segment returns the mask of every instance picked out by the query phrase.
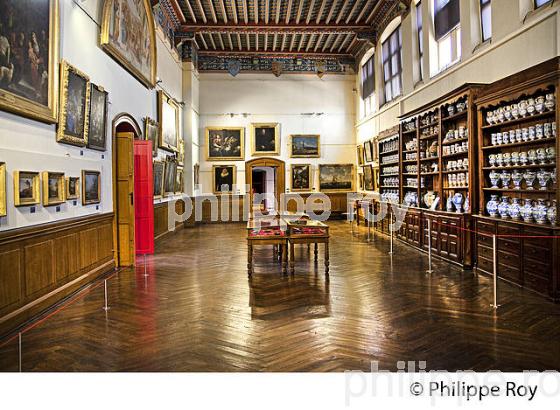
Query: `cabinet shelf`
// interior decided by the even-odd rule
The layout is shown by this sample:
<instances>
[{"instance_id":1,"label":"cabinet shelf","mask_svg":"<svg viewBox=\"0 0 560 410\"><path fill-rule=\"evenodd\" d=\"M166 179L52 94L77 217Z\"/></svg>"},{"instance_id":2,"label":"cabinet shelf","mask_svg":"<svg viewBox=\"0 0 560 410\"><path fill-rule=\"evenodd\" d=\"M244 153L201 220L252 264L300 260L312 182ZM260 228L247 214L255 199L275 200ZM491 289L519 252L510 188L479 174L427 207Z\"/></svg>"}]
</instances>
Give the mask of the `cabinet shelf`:
<instances>
[{"instance_id":1,"label":"cabinet shelf","mask_svg":"<svg viewBox=\"0 0 560 410\"><path fill-rule=\"evenodd\" d=\"M445 141L445 139L442 143L442 145L452 145L456 143L467 141L468 141L468 137L464 137L462 138L454 139Z\"/></svg>"},{"instance_id":2,"label":"cabinet shelf","mask_svg":"<svg viewBox=\"0 0 560 410\"><path fill-rule=\"evenodd\" d=\"M458 170L450 170L442 171L443 174L449 174L460 173L464 173L469 171L469 169L460 169Z\"/></svg>"},{"instance_id":3,"label":"cabinet shelf","mask_svg":"<svg viewBox=\"0 0 560 410\"><path fill-rule=\"evenodd\" d=\"M402 133L404 135L413 134L411 133L416 133L417 129L412 129L414 130L403 130Z\"/></svg>"},{"instance_id":4,"label":"cabinet shelf","mask_svg":"<svg viewBox=\"0 0 560 410\"><path fill-rule=\"evenodd\" d=\"M434 133L436 134L432 134L423 136L420 137L420 140L427 140L437 138L439 137L439 133Z\"/></svg>"},{"instance_id":5,"label":"cabinet shelf","mask_svg":"<svg viewBox=\"0 0 560 410\"><path fill-rule=\"evenodd\" d=\"M378 155L385 155L397 153L400 150L397 148L394 149L378 153L380 154Z\"/></svg>"},{"instance_id":6,"label":"cabinet shelf","mask_svg":"<svg viewBox=\"0 0 560 410\"><path fill-rule=\"evenodd\" d=\"M403 160L402 163L416 163L417 161L417 159L413 159L409 160Z\"/></svg>"},{"instance_id":7,"label":"cabinet shelf","mask_svg":"<svg viewBox=\"0 0 560 410\"><path fill-rule=\"evenodd\" d=\"M463 109L465 110L456 113L452 115L447 116L442 118L442 122L447 122L462 118L468 115L468 111L467 109Z\"/></svg>"},{"instance_id":8,"label":"cabinet shelf","mask_svg":"<svg viewBox=\"0 0 560 410\"><path fill-rule=\"evenodd\" d=\"M463 151L465 152L458 152L451 154L443 155L442 158L450 158L468 155L470 153L467 151Z\"/></svg>"},{"instance_id":9,"label":"cabinet shelf","mask_svg":"<svg viewBox=\"0 0 560 410\"><path fill-rule=\"evenodd\" d=\"M492 171L490 170L499 171L504 170L525 169L531 169L548 168L552 168L556 167L556 166L555 162L554 164L539 164L531 165L533 164L527 165L513 165L509 166L493 167L488 166L483 168L484 171Z\"/></svg>"},{"instance_id":10,"label":"cabinet shelf","mask_svg":"<svg viewBox=\"0 0 560 410\"><path fill-rule=\"evenodd\" d=\"M500 123L494 124L488 124L481 127L483 130L504 127L508 126L536 120L546 118L550 118L550 117L554 118L556 114L556 109L553 111L547 111L539 114L535 114L531 116L530 115L512 120L506 121ZM486 121L486 118L483 119Z\"/></svg>"},{"instance_id":11,"label":"cabinet shelf","mask_svg":"<svg viewBox=\"0 0 560 410\"><path fill-rule=\"evenodd\" d=\"M556 137L550 137L548 138L544 138L532 140L513 143L496 145L491 145L482 147L483 150L494 150L504 148L524 146L543 145L556 142Z\"/></svg>"},{"instance_id":12,"label":"cabinet shelf","mask_svg":"<svg viewBox=\"0 0 560 410\"><path fill-rule=\"evenodd\" d=\"M443 187L444 190L467 190L471 187L467 186L458 186L454 187Z\"/></svg>"},{"instance_id":13,"label":"cabinet shelf","mask_svg":"<svg viewBox=\"0 0 560 410\"><path fill-rule=\"evenodd\" d=\"M386 166L394 165L399 163L398 159L397 161L394 161L383 163L380 164L381 167Z\"/></svg>"},{"instance_id":14,"label":"cabinet shelf","mask_svg":"<svg viewBox=\"0 0 560 410\"><path fill-rule=\"evenodd\" d=\"M439 159L439 157L437 156L435 157L422 158L421 157L420 162L433 161L438 161Z\"/></svg>"},{"instance_id":15,"label":"cabinet shelf","mask_svg":"<svg viewBox=\"0 0 560 410\"><path fill-rule=\"evenodd\" d=\"M428 128L434 126L438 125L439 121L439 119L437 119L437 120L428 124L420 126L419 128L420 130Z\"/></svg>"},{"instance_id":16,"label":"cabinet shelf","mask_svg":"<svg viewBox=\"0 0 560 410\"><path fill-rule=\"evenodd\" d=\"M555 194L557 190L551 189L544 190L536 189L531 190L527 189L523 189L505 188L483 188L483 191L490 192L505 192L524 193L537 194L535 195L542 194L547 194L545 195L551 194Z\"/></svg>"}]
</instances>

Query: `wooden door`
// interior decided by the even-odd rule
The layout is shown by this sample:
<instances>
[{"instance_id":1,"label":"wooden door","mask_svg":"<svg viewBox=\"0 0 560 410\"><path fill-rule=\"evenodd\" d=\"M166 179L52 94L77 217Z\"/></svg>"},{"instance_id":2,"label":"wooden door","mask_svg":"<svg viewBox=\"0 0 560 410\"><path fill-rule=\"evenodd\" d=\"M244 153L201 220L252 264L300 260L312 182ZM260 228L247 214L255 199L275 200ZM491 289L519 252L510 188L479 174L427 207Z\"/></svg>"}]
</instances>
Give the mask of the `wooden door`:
<instances>
[{"instance_id":1,"label":"wooden door","mask_svg":"<svg viewBox=\"0 0 560 410\"><path fill-rule=\"evenodd\" d=\"M131 266L134 264L135 246L134 242L135 238L134 227L135 220L134 211L134 168L133 155L134 133L130 132L116 133L117 157L116 175L117 181L117 226L118 248L118 258L119 266Z\"/></svg>"},{"instance_id":2,"label":"wooden door","mask_svg":"<svg viewBox=\"0 0 560 410\"><path fill-rule=\"evenodd\" d=\"M134 204L135 226L135 236L136 254L154 254L154 220L153 197L153 174L152 151L152 141L140 141L136 140L134 143Z\"/></svg>"}]
</instances>

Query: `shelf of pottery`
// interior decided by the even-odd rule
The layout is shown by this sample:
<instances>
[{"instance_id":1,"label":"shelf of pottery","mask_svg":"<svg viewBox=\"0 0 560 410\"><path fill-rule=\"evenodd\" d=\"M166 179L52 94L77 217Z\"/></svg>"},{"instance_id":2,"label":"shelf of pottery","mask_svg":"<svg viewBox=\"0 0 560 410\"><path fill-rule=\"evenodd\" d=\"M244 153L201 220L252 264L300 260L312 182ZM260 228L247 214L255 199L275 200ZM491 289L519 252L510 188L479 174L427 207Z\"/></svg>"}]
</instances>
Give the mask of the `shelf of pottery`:
<instances>
[{"instance_id":1,"label":"shelf of pottery","mask_svg":"<svg viewBox=\"0 0 560 410\"><path fill-rule=\"evenodd\" d=\"M400 181L402 188L401 194L403 202L408 206L418 207L418 190L419 186L418 181L418 164L419 160L418 147L418 118L414 117L401 123L401 151L402 153Z\"/></svg>"},{"instance_id":2,"label":"shelf of pottery","mask_svg":"<svg viewBox=\"0 0 560 410\"><path fill-rule=\"evenodd\" d=\"M379 140L379 161L380 183L379 189L381 201L399 203L399 191L400 187L399 178L399 136L398 132L385 138Z\"/></svg>"},{"instance_id":3,"label":"shelf of pottery","mask_svg":"<svg viewBox=\"0 0 560 410\"><path fill-rule=\"evenodd\" d=\"M554 86L550 86L544 90L540 89L531 94L480 109L482 121L480 140L482 164L481 181L483 202L481 207L485 215L504 220L520 221L542 225L547 224L556 225L558 176L557 160L556 101Z\"/></svg>"},{"instance_id":4,"label":"shelf of pottery","mask_svg":"<svg viewBox=\"0 0 560 410\"><path fill-rule=\"evenodd\" d=\"M416 185L419 185L419 203L417 206L434 210L440 208L440 200L441 194L440 190L441 184L440 163L440 152L439 148L440 144L439 138L440 134L440 114L439 107L419 116L419 173L419 180Z\"/></svg>"}]
</instances>

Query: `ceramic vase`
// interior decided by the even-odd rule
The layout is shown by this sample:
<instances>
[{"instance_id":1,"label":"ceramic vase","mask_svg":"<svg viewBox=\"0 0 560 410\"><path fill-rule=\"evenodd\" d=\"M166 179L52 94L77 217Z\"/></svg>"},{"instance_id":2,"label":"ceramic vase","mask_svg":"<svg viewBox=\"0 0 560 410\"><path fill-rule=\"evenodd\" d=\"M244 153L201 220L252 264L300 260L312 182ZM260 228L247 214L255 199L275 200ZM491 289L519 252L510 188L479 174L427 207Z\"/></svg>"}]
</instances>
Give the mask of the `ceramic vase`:
<instances>
[{"instance_id":1,"label":"ceramic vase","mask_svg":"<svg viewBox=\"0 0 560 410\"><path fill-rule=\"evenodd\" d=\"M545 171L544 169L540 169L537 173L537 178L540 186L540 190L547 190L548 181L550 180L550 176L549 172Z\"/></svg>"},{"instance_id":2,"label":"ceramic vase","mask_svg":"<svg viewBox=\"0 0 560 410\"><path fill-rule=\"evenodd\" d=\"M446 205L446 209L448 212L452 212L453 210L453 201L451 196L450 195L447 199Z\"/></svg>"},{"instance_id":3,"label":"ceramic vase","mask_svg":"<svg viewBox=\"0 0 560 410\"><path fill-rule=\"evenodd\" d=\"M469 195L467 194L465 201L463 206L464 212L468 213L470 210L470 204Z\"/></svg>"},{"instance_id":4,"label":"ceramic vase","mask_svg":"<svg viewBox=\"0 0 560 410\"><path fill-rule=\"evenodd\" d=\"M514 220L519 220L521 215L521 207L519 201L521 200L518 198L512 198L512 202L509 206L508 211L510 217Z\"/></svg>"},{"instance_id":5,"label":"ceramic vase","mask_svg":"<svg viewBox=\"0 0 560 410\"><path fill-rule=\"evenodd\" d=\"M512 180L514 185L514 189L520 189L521 185L521 181L523 180L523 174L518 170L514 170L512 173Z\"/></svg>"},{"instance_id":6,"label":"ceramic vase","mask_svg":"<svg viewBox=\"0 0 560 410\"><path fill-rule=\"evenodd\" d=\"M536 178L536 174L534 171L528 170L526 170L523 176L526 183L526 189L529 190L534 190L533 185Z\"/></svg>"},{"instance_id":7,"label":"ceramic vase","mask_svg":"<svg viewBox=\"0 0 560 410\"><path fill-rule=\"evenodd\" d=\"M496 195L491 195L491 199L487 202L486 207L488 214L492 217L496 217L498 213L498 200L497 202L498 196Z\"/></svg>"},{"instance_id":8,"label":"ceramic vase","mask_svg":"<svg viewBox=\"0 0 560 410\"><path fill-rule=\"evenodd\" d=\"M494 170L491 170L490 174L489 175L490 181L492 185L492 188L498 188L498 183L500 180L500 174Z\"/></svg>"},{"instance_id":9,"label":"ceramic vase","mask_svg":"<svg viewBox=\"0 0 560 410\"><path fill-rule=\"evenodd\" d=\"M552 111L555 107L555 98L554 94L550 93L551 94L547 94L545 98L545 107L550 111Z\"/></svg>"},{"instance_id":10,"label":"ceramic vase","mask_svg":"<svg viewBox=\"0 0 560 410\"><path fill-rule=\"evenodd\" d=\"M509 199L506 195L501 198L501 201L498 206L498 211L502 219L507 219L509 215L508 212L510 204L509 203Z\"/></svg>"},{"instance_id":11,"label":"ceramic vase","mask_svg":"<svg viewBox=\"0 0 560 410\"><path fill-rule=\"evenodd\" d=\"M511 173L505 170L502 172L500 177L502 182L502 186L504 189L508 189L511 179Z\"/></svg>"},{"instance_id":12,"label":"ceramic vase","mask_svg":"<svg viewBox=\"0 0 560 410\"><path fill-rule=\"evenodd\" d=\"M538 224L542 224L546 223L547 217L547 213L548 209L545 204L543 199L538 199L537 202L533 208L533 215L535 219L535 220Z\"/></svg>"},{"instance_id":13,"label":"ceramic vase","mask_svg":"<svg viewBox=\"0 0 560 410\"><path fill-rule=\"evenodd\" d=\"M529 223L533 221L533 209L532 202L529 198L524 200L524 205L521 207L520 212L524 222L528 222Z\"/></svg>"},{"instance_id":14,"label":"ceramic vase","mask_svg":"<svg viewBox=\"0 0 560 410\"><path fill-rule=\"evenodd\" d=\"M556 225L557 215L557 201L555 200L553 200L551 205L548 209L547 214L548 221L553 225Z\"/></svg>"},{"instance_id":15,"label":"ceramic vase","mask_svg":"<svg viewBox=\"0 0 560 410\"><path fill-rule=\"evenodd\" d=\"M453 203L455 207L457 213L461 213L462 209L463 199L463 197L461 193L456 193L453 197Z\"/></svg>"}]
</instances>

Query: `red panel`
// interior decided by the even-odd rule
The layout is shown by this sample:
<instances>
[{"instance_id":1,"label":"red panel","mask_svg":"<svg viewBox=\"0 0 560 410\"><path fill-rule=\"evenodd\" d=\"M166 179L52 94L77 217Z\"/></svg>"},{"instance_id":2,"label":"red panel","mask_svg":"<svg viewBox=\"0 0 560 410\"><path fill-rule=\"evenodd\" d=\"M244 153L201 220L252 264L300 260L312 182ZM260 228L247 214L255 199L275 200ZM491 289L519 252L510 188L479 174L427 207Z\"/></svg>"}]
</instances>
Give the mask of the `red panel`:
<instances>
[{"instance_id":1,"label":"red panel","mask_svg":"<svg viewBox=\"0 0 560 410\"><path fill-rule=\"evenodd\" d=\"M134 178L135 231L136 249L136 254L154 254L154 222L153 199L153 176L152 153L152 141L140 141L134 140L134 165L135 169Z\"/></svg>"}]
</instances>

